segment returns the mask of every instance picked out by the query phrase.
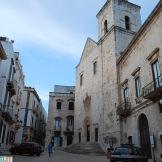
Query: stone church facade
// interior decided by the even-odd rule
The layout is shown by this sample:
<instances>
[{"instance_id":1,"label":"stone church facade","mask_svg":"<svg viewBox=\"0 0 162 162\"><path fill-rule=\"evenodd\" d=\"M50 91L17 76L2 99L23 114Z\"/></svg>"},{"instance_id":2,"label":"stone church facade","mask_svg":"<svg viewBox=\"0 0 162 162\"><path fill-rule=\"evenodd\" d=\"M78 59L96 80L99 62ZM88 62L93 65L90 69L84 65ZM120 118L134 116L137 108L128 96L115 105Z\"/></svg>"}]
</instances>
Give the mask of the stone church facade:
<instances>
[{"instance_id":1,"label":"stone church facade","mask_svg":"<svg viewBox=\"0 0 162 162\"><path fill-rule=\"evenodd\" d=\"M161 109L162 85L161 76L162 68L161 61L162 54L161 50L162 38L162 32L160 29L162 25L162 2L161 0L143 25L141 25L140 6L131 3L125 0L108 0L97 15L99 32L99 40L96 42L90 38L87 39L80 61L76 68L76 79L75 102L75 143L97 142L105 149L110 146L114 147L122 143L130 143L142 147L148 155L150 159L154 157L154 152L157 160L161 160L162 138L162 118Z\"/></svg>"}]
</instances>

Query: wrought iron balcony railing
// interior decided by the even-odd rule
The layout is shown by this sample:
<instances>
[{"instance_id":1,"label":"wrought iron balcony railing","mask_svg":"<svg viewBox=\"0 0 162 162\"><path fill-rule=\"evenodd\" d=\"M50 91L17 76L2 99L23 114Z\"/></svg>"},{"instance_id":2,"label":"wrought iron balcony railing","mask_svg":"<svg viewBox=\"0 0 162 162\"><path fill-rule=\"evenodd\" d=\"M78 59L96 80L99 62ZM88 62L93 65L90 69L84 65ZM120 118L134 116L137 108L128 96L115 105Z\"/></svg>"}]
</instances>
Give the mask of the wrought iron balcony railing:
<instances>
[{"instance_id":1,"label":"wrought iron balcony railing","mask_svg":"<svg viewBox=\"0 0 162 162\"><path fill-rule=\"evenodd\" d=\"M119 105L117 108L117 115L121 116L121 117L125 118L129 116L131 112L131 102L127 101L126 101L124 102L123 102L120 104Z\"/></svg>"},{"instance_id":2,"label":"wrought iron balcony railing","mask_svg":"<svg viewBox=\"0 0 162 162\"><path fill-rule=\"evenodd\" d=\"M73 135L74 134L74 130L72 126L70 126L70 129L68 126L64 132L65 135Z\"/></svg>"},{"instance_id":3,"label":"wrought iron balcony railing","mask_svg":"<svg viewBox=\"0 0 162 162\"><path fill-rule=\"evenodd\" d=\"M159 77L155 79L147 85L142 89L143 93L143 98L148 99L152 101L156 101L161 99L162 97L162 78L160 75Z\"/></svg>"},{"instance_id":4,"label":"wrought iron balcony railing","mask_svg":"<svg viewBox=\"0 0 162 162\"><path fill-rule=\"evenodd\" d=\"M66 129L68 131L73 131L74 129L75 128L71 125L68 125Z\"/></svg>"},{"instance_id":5,"label":"wrought iron balcony railing","mask_svg":"<svg viewBox=\"0 0 162 162\"><path fill-rule=\"evenodd\" d=\"M16 94L17 85L17 81L15 80L9 80L7 83L7 87L8 91L10 91L12 96Z\"/></svg>"},{"instance_id":6,"label":"wrought iron balcony railing","mask_svg":"<svg viewBox=\"0 0 162 162\"><path fill-rule=\"evenodd\" d=\"M54 131L61 131L61 127L56 127L55 126Z\"/></svg>"},{"instance_id":7,"label":"wrought iron balcony railing","mask_svg":"<svg viewBox=\"0 0 162 162\"><path fill-rule=\"evenodd\" d=\"M13 106L7 105L1 105L2 116L6 122L8 122L12 124L13 122L14 124L13 113Z\"/></svg>"}]
</instances>

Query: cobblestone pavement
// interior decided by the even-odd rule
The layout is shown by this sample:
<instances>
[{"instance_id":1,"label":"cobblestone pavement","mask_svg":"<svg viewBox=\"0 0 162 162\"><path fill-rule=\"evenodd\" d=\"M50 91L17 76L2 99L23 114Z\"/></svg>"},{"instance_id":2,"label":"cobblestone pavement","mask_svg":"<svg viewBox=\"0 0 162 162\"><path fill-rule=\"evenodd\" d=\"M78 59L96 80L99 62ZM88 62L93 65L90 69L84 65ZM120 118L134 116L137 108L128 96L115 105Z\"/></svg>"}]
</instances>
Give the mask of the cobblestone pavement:
<instances>
[{"instance_id":1,"label":"cobblestone pavement","mask_svg":"<svg viewBox=\"0 0 162 162\"><path fill-rule=\"evenodd\" d=\"M49 158L47 153L44 153L37 157L38 156L32 156L34 157L28 156L14 156L13 161L14 162L109 162L109 160L107 160L106 156L99 156L85 155L81 155L68 153L61 151L57 151L59 150L55 151L53 155Z\"/></svg>"}]
</instances>

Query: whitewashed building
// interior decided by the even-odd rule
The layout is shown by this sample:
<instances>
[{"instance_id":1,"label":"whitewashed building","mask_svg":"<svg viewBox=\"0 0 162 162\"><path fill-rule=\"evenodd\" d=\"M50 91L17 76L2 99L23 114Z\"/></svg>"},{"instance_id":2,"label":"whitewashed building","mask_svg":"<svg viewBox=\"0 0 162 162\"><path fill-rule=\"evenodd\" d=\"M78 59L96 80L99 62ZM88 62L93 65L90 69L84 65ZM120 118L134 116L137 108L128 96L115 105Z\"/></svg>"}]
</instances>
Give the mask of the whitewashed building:
<instances>
[{"instance_id":1,"label":"whitewashed building","mask_svg":"<svg viewBox=\"0 0 162 162\"><path fill-rule=\"evenodd\" d=\"M26 87L23 89L21 101L21 106L19 114L19 121L23 122L22 123L21 126L16 135L16 143L27 142L36 142L44 146L45 144L45 139L46 125L47 115L46 111L45 111L40 98L38 94L34 88L30 87Z\"/></svg>"},{"instance_id":2,"label":"whitewashed building","mask_svg":"<svg viewBox=\"0 0 162 162\"><path fill-rule=\"evenodd\" d=\"M14 52L13 45L13 41L9 41L9 39L5 37L0 37L0 41L5 52L7 56L7 60L1 61L0 78L0 102L1 106L0 125L0 139L1 147L5 147L9 146L14 143L15 139L15 135L19 126L18 116L19 114L21 96L21 92L24 86L24 77L22 69L22 66L19 59L19 54L16 52Z\"/></svg>"},{"instance_id":3,"label":"whitewashed building","mask_svg":"<svg viewBox=\"0 0 162 162\"><path fill-rule=\"evenodd\" d=\"M0 44L0 70L1 68L1 62L2 60L6 60L7 58L7 56L5 52L1 43ZM1 73L1 69L0 71Z\"/></svg>"}]
</instances>

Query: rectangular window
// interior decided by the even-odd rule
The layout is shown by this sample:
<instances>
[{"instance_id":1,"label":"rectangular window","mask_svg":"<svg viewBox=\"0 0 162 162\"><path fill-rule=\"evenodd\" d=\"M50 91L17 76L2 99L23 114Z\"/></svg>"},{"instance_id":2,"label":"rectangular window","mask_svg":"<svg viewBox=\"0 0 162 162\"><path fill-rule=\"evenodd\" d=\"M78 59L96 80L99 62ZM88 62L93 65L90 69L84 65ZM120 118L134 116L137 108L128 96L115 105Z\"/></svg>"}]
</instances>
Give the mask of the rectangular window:
<instances>
[{"instance_id":1,"label":"rectangular window","mask_svg":"<svg viewBox=\"0 0 162 162\"><path fill-rule=\"evenodd\" d=\"M162 113L162 100L160 100L159 103L159 112Z\"/></svg>"},{"instance_id":2,"label":"rectangular window","mask_svg":"<svg viewBox=\"0 0 162 162\"><path fill-rule=\"evenodd\" d=\"M93 74L96 74L97 70L97 62L96 60L93 64Z\"/></svg>"},{"instance_id":3,"label":"rectangular window","mask_svg":"<svg viewBox=\"0 0 162 162\"><path fill-rule=\"evenodd\" d=\"M136 97L140 97L141 95L141 85L140 78L138 76L135 80L135 84L136 92Z\"/></svg>"},{"instance_id":4,"label":"rectangular window","mask_svg":"<svg viewBox=\"0 0 162 162\"><path fill-rule=\"evenodd\" d=\"M61 127L61 120L60 119L56 119L55 122L55 127L56 129L60 129Z\"/></svg>"},{"instance_id":5,"label":"rectangular window","mask_svg":"<svg viewBox=\"0 0 162 162\"><path fill-rule=\"evenodd\" d=\"M81 74L80 77L80 86L82 86L83 82L83 74Z\"/></svg>"},{"instance_id":6,"label":"rectangular window","mask_svg":"<svg viewBox=\"0 0 162 162\"><path fill-rule=\"evenodd\" d=\"M60 110L61 110L61 102L57 102L57 109Z\"/></svg>"},{"instance_id":7,"label":"rectangular window","mask_svg":"<svg viewBox=\"0 0 162 162\"><path fill-rule=\"evenodd\" d=\"M128 102L128 87L125 87L123 92L124 94L123 93L124 98L124 102Z\"/></svg>"},{"instance_id":8,"label":"rectangular window","mask_svg":"<svg viewBox=\"0 0 162 162\"><path fill-rule=\"evenodd\" d=\"M162 82L160 72L160 67L159 62L157 59L152 65L152 71L154 83L155 88L157 88L161 86L162 86Z\"/></svg>"},{"instance_id":9,"label":"rectangular window","mask_svg":"<svg viewBox=\"0 0 162 162\"><path fill-rule=\"evenodd\" d=\"M68 128L73 126L73 118L69 118L67 121L67 126Z\"/></svg>"},{"instance_id":10,"label":"rectangular window","mask_svg":"<svg viewBox=\"0 0 162 162\"><path fill-rule=\"evenodd\" d=\"M74 110L74 102L69 102L69 110Z\"/></svg>"}]
</instances>

